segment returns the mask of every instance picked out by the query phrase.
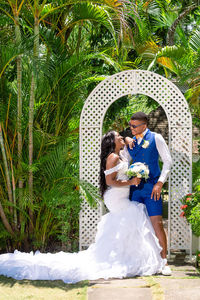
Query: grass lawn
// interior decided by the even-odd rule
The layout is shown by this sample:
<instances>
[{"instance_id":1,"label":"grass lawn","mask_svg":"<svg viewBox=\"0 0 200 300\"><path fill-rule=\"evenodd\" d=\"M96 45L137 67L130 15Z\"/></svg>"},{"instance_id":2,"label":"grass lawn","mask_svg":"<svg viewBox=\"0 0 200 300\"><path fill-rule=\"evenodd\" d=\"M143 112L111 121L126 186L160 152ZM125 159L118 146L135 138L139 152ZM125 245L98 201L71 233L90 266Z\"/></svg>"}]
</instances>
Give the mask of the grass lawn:
<instances>
[{"instance_id":1,"label":"grass lawn","mask_svg":"<svg viewBox=\"0 0 200 300\"><path fill-rule=\"evenodd\" d=\"M62 281L38 281L22 280L20 281L16 280L2 276L0 276L0 300L47 300L87 300L87 292L88 282L84 281L77 284L66 284Z\"/></svg>"}]
</instances>

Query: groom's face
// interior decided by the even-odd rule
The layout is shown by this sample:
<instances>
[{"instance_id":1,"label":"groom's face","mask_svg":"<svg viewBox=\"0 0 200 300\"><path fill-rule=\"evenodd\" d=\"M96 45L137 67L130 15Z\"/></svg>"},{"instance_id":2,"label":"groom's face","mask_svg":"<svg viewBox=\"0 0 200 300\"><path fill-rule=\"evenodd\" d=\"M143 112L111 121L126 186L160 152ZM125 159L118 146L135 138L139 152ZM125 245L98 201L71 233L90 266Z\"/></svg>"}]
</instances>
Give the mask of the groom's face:
<instances>
[{"instance_id":1,"label":"groom's face","mask_svg":"<svg viewBox=\"0 0 200 300\"><path fill-rule=\"evenodd\" d=\"M144 121L140 120L130 120L130 122L129 123L132 134L135 135L143 133L147 127L147 125Z\"/></svg>"}]
</instances>

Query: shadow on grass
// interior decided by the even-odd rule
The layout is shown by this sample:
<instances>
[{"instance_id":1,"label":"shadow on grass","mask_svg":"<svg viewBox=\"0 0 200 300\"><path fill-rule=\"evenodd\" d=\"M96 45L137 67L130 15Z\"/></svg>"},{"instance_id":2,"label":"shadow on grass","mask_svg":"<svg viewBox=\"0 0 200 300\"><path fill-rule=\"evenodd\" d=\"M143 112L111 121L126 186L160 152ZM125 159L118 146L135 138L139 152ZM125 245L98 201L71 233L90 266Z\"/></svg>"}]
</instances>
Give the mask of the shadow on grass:
<instances>
[{"instance_id":1,"label":"shadow on grass","mask_svg":"<svg viewBox=\"0 0 200 300\"><path fill-rule=\"evenodd\" d=\"M17 284L22 285L32 286L40 288L42 287L47 288L58 288L67 292L67 291L79 288L83 288L89 285L88 281L82 281L75 284L67 284L60 280L49 281L47 280L16 280L12 278L0 275L0 288L1 286L14 287L16 283Z\"/></svg>"}]
</instances>

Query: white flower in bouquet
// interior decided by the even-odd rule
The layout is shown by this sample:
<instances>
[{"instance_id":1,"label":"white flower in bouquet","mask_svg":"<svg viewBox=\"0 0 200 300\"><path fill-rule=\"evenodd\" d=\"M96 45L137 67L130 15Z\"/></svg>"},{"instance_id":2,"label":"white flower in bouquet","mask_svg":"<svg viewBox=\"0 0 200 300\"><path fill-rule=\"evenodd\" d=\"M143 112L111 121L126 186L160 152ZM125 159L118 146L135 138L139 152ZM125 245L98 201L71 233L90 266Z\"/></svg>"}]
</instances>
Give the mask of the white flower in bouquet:
<instances>
[{"instance_id":1,"label":"white flower in bouquet","mask_svg":"<svg viewBox=\"0 0 200 300\"><path fill-rule=\"evenodd\" d=\"M129 168L126 173L127 174L129 178L134 177L143 178L148 179L149 177L149 170L148 166L143 163L139 162L135 162L137 163L132 164Z\"/></svg>"}]
</instances>

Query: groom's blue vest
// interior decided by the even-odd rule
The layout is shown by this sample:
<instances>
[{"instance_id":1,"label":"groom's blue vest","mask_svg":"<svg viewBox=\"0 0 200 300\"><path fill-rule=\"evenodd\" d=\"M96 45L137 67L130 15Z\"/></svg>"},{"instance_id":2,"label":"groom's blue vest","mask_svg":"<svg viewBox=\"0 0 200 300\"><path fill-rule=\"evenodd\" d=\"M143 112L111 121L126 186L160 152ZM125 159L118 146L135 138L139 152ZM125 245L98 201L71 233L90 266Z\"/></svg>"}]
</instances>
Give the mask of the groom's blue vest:
<instances>
[{"instance_id":1,"label":"groom's blue vest","mask_svg":"<svg viewBox=\"0 0 200 300\"><path fill-rule=\"evenodd\" d=\"M132 150L128 147L129 154L130 154L133 160L133 163L137 162L141 162L146 164L147 165L148 165L150 171L149 178L147 181L148 182L156 183L160 175L159 160L159 155L158 151L156 147L155 138L155 133L151 132L148 128L148 130L143 139L139 145L135 141L135 146ZM149 144L147 148L143 148L144 140L149 142ZM133 139L137 140L136 139L135 136Z\"/></svg>"}]
</instances>

